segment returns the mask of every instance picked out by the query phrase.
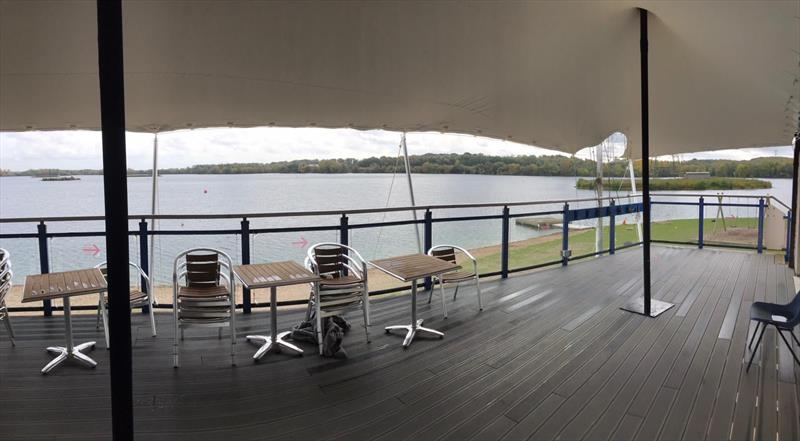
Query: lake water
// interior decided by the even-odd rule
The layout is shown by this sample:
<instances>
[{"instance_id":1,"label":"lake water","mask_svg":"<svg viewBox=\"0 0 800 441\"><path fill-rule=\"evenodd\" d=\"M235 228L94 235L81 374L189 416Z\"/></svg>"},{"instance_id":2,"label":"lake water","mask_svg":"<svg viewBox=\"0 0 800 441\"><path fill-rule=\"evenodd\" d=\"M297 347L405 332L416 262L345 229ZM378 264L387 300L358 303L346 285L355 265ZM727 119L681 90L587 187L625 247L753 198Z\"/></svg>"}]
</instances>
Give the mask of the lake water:
<instances>
[{"instance_id":1,"label":"lake water","mask_svg":"<svg viewBox=\"0 0 800 441\"><path fill-rule=\"evenodd\" d=\"M159 203L161 214L191 214L334 210L410 205L406 176L385 174L325 175L262 174L258 175L167 175L160 178ZM592 198L593 191L575 190L575 177L486 176L480 175L413 175L413 182L417 205L485 203ZM83 176L77 181L44 182L32 177L0 177L0 217L103 215L102 176ZM415 252L417 247L413 226L400 226L350 230L350 243L368 259ZM301 262L305 252L302 242L338 241L338 231L259 234L251 236L252 261L295 259ZM224 249L238 262L242 253L239 235L215 236L160 236L155 239L156 278L161 282L170 281L172 260L176 253L190 247L207 246ZM103 237L50 239L50 270L59 271L90 266L105 260L105 243ZM470 248L499 244L502 222L498 219L434 224L434 243L453 243ZM16 283L22 283L24 275L40 272L37 239L0 239L0 246L11 252ZM128 201L130 214L150 213L151 178L135 177L128 180ZM338 225L339 216L251 219L251 228ZM241 219L161 221L157 228L167 230L218 229L239 229ZM791 179L775 179L770 190L725 191L728 195L770 194L787 203L791 200ZM653 210L653 220L697 217L697 210L693 207L657 206ZM48 231L103 231L103 222L48 222ZM411 213L350 215L349 224L410 219ZM501 207L475 209L439 210L434 212L434 218L501 213ZM545 233L518 226L511 222L510 240L528 239ZM36 232L36 224L5 224L0 224L0 233ZM511 213L561 209L561 204L531 207L513 207ZM756 209L734 208L725 214L740 217L755 217ZM131 260L139 261L138 238L131 238ZM592 203L571 204L571 208L590 207ZM138 229L137 222L131 222L131 230ZM708 210L707 216L714 216L715 211ZM94 255L95 244L101 250Z\"/></svg>"}]
</instances>

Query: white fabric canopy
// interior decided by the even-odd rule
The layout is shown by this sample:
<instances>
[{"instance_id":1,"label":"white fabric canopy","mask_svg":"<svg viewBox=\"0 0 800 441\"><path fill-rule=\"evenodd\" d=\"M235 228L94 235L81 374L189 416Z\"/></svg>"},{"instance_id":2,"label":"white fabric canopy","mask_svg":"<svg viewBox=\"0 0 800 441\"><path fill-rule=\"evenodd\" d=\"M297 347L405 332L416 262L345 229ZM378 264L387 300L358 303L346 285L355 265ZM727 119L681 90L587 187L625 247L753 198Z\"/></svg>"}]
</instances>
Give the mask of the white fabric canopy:
<instances>
[{"instance_id":1,"label":"white fabric canopy","mask_svg":"<svg viewBox=\"0 0 800 441\"><path fill-rule=\"evenodd\" d=\"M147 131L226 126L305 126L471 133L571 152L597 144L615 131L626 133L636 155L640 141L639 27L637 6L650 10L650 118L652 155L742 147L787 145L797 128L800 105L800 1L765 1L649 2L643 1L534 2L281 2L129 1L124 3L126 91L126 118L129 131ZM95 1L0 1L0 131L96 129L100 128Z\"/></svg>"}]
</instances>

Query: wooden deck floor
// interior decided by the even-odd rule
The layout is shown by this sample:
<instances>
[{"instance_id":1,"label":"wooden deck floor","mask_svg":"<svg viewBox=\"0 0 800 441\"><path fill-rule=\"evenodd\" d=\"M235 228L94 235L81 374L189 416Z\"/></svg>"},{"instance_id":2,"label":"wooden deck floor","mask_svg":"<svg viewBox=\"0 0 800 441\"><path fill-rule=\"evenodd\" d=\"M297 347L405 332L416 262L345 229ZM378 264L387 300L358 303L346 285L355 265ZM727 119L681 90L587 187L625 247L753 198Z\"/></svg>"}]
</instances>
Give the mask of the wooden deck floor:
<instances>
[{"instance_id":1,"label":"wooden deck floor","mask_svg":"<svg viewBox=\"0 0 800 441\"><path fill-rule=\"evenodd\" d=\"M631 296L641 295L640 254L637 250L483 284L486 309L479 314L473 288L466 288L448 305L450 319L441 319L439 302L421 303L420 312L427 325L446 332L444 340L417 339L407 351L401 348L402 337L383 334L382 326L408 322L410 300L404 296L373 303L372 343L367 345L356 313L351 317L354 328L345 338L348 360L331 360L314 355L311 344L303 358L269 354L260 364L249 359L256 348L243 340L246 333L265 333L269 315L263 310L239 319L238 368L230 367L225 338L218 341L214 331L189 330L182 351L183 368L171 368L171 314L158 314L159 337L151 339L143 315L135 315L134 373L136 430L138 439L449 439L715 439L799 440L800 370L771 328L765 335L765 341L749 374L744 373L745 341L751 331L747 313L753 300L786 302L794 290L790 272L772 256L740 252L654 247L653 272L654 296L677 305L655 320L622 311L618 307ZM44 377L37 372L50 359L43 347L63 341L62 318L14 317L19 345L13 349L0 331L0 439L56 438L106 439L110 430L108 358L91 316L76 318L76 341L99 340L93 356L101 364L93 371L69 364ZM299 312L280 312L280 326L285 329L298 320Z\"/></svg>"}]
</instances>

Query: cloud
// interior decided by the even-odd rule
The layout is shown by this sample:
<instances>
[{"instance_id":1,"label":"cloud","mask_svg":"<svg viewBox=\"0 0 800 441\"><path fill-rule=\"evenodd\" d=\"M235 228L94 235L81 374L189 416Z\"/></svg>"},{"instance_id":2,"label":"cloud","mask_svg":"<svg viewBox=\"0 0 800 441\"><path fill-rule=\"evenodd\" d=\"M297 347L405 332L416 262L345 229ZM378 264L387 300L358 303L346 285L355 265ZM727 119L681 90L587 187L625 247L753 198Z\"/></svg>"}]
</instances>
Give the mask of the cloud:
<instances>
[{"instance_id":1,"label":"cloud","mask_svg":"<svg viewBox=\"0 0 800 441\"><path fill-rule=\"evenodd\" d=\"M350 129L290 128L260 127L256 128L223 128L186 130L160 134L158 138L159 146L159 166L163 168L182 167L198 164L240 162L269 162L298 159L385 156L395 156L398 152L400 133L379 130L361 131ZM63 131L59 132L0 132L0 169L21 170L35 168L102 169L101 137L99 132L83 131ZM408 133L407 141L410 154L436 153L480 153L496 155L554 155L563 153L506 141L461 134L426 133ZM128 168L149 169L152 165L153 134L127 133ZM682 155L682 159L709 158L747 159L759 156L792 156L790 147L764 149L747 149L711 152ZM624 149L622 136L612 136L604 149L606 157L621 155ZM585 149L577 153L577 157L594 158L593 149Z\"/></svg>"}]
</instances>

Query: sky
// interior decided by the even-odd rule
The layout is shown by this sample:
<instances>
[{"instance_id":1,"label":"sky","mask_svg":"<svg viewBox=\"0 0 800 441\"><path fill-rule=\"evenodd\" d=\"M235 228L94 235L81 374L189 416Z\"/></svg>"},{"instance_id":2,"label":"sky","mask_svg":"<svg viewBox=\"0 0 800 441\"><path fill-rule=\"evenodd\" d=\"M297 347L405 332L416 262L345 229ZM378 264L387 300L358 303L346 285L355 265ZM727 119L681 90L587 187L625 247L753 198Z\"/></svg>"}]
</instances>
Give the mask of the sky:
<instances>
[{"instance_id":1,"label":"sky","mask_svg":"<svg viewBox=\"0 0 800 441\"><path fill-rule=\"evenodd\" d=\"M203 164L242 162L255 162L262 163L297 159L364 158L374 156L397 156L400 139L400 133L379 130L361 131L349 129L295 128L262 127L258 128L227 128L186 130L159 135L159 168L172 168ZM18 171L36 168L83 169L102 169L100 132L87 131L34 132L0 132L0 169ZM409 133L406 138L410 155L429 153L481 153L495 155L545 155L564 154L559 152L506 141L468 135L432 133ZM147 169L152 167L153 134L127 133L128 168ZM791 147L727 150L681 155L681 159L702 158L747 159L763 156L792 156ZM592 149L584 149L576 156L587 158L593 157ZM616 154L622 154L623 147L615 142Z\"/></svg>"}]
</instances>

